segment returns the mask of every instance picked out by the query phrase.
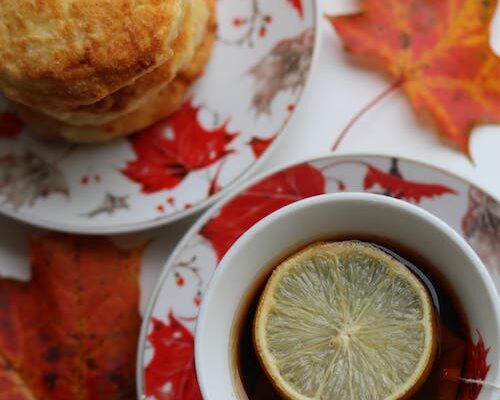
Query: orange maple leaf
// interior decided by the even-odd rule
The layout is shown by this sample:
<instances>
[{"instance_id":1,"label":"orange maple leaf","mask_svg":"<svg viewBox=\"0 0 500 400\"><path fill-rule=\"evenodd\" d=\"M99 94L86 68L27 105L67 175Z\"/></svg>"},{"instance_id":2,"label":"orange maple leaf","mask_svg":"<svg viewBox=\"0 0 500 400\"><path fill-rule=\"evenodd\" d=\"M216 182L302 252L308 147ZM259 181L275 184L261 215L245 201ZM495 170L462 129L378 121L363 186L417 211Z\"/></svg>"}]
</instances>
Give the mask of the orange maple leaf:
<instances>
[{"instance_id":1,"label":"orange maple leaf","mask_svg":"<svg viewBox=\"0 0 500 400\"><path fill-rule=\"evenodd\" d=\"M136 348L141 320L138 311L139 286L138 279L142 249L121 250L108 240L100 237L90 238L57 234L52 234L43 238L33 238L31 242L32 280L26 283L0 278L0 400L117 399L135 399L135 368Z\"/></svg>"},{"instance_id":2,"label":"orange maple leaf","mask_svg":"<svg viewBox=\"0 0 500 400\"><path fill-rule=\"evenodd\" d=\"M328 17L344 43L346 50L357 56L370 58L396 79L397 85L403 87L416 111L431 114L441 135L448 138L464 152L469 155L469 134L476 123L500 123L500 57L494 54L489 44L489 28L498 0L363 0L363 12L353 15Z\"/></svg>"}]
</instances>

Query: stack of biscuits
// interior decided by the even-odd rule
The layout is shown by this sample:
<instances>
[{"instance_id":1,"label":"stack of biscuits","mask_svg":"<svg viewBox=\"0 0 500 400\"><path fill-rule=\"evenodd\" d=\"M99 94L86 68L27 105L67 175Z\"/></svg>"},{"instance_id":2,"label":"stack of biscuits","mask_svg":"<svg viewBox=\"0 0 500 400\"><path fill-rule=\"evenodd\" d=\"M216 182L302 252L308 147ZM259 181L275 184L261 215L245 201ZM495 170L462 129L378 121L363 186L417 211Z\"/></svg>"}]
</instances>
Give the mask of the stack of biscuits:
<instances>
[{"instance_id":1,"label":"stack of biscuits","mask_svg":"<svg viewBox=\"0 0 500 400\"><path fill-rule=\"evenodd\" d=\"M215 0L3 0L0 4L0 90L12 101L20 116L36 134L47 139L62 139L78 143L102 142L135 132L172 113L179 107L187 90L202 73L212 51L216 29Z\"/></svg>"}]
</instances>

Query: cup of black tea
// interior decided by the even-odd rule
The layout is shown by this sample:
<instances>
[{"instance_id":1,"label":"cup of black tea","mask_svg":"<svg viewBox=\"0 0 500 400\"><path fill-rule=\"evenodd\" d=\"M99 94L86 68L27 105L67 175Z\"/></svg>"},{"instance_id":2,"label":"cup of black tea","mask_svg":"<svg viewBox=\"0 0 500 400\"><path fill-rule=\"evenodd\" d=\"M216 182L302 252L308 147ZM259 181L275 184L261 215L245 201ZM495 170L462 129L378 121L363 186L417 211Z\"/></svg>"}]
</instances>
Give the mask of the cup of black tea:
<instances>
[{"instance_id":1,"label":"cup of black tea","mask_svg":"<svg viewBox=\"0 0 500 400\"><path fill-rule=\"evenodd\" d=\"M500 298L485 267L469 245L450 227L427 211L406 202L380 195L360 193L343 193L313 197L282 208L254 225L232 246L219 265L204 297L196 329L195 356L197 376L204 400L285 400L400 399L450 400L465 399L499 400L500 392L495 387L500 381Z\"/></svg>"}]
</instances>

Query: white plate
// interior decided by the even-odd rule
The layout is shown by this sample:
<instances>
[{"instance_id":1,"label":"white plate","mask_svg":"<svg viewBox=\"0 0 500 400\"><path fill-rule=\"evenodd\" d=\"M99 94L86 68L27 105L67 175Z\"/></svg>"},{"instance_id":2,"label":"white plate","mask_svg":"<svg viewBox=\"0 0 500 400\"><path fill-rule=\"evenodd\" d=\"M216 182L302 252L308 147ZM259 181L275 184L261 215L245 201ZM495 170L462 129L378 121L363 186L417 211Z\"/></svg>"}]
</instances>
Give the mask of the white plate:
<instances>
[{"instance_id":1,"label":"white plate","mask_svg":"<svg viewBox=\"0 0 500 400\"><path fill-rule=\"evenodd\" d=\"M28 223L56 230L93 234L137 231L167 223L188 215L206 206L250 174L273 150L283 137L282 133L300 100L319 46L318 13L315 1L279 0L266 2L261 0L218 0L219 27L214 53L204 75L196 84L180 111L169 119L155 125L154 131L102 145L77 146L41 142L32 137L9 110L7 101L0 98L0 212Z\"/></svg>"}]
</instances>

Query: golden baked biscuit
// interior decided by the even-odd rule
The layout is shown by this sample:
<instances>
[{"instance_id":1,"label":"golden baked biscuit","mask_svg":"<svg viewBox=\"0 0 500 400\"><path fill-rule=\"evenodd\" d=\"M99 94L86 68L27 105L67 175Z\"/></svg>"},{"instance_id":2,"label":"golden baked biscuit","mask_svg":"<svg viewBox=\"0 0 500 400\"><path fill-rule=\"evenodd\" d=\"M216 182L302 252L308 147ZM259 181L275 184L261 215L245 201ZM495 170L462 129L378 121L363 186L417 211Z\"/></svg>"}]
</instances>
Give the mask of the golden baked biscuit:
<instances>
[{"instance_id":1,"label":"golden baked biscuit","mask_svg":"<svg viewBox=\"0 0 500 400\"><path fill-rule=\"evenodd\" d=\"M205 34L210 11L206 0L191 0L186 12L180 33L172 45L174 54L171 58L154 70L142 76L132 84L124 87L93 104L82 106L68 112L45 112L56 119L67 122L73 125L97 125L109 122L121 115L129 113L145 104L159 93L175 77L177 73L191 61Z\"/></svg>"},{"instance_id":2,"label":"golden baked biscuit","mask_svg":"<svg viewBox=\"0 0 500 400\"><path fill-rule=\"evenodd\" d=\"M187 0L1 0L0 5L0 88L9 99L42 110L67 110L85 104L93 103L128 84L167 61L174 54L171 45L179 33Z\"/></svg>"},{"instance_id":3,"label":"golden baked biscuit","mask_svg":"<svg viewBox=\"0 0 500 400\"><path fill-rule=\"evenodd\" d=\"M20 104L15 104L17 110L26 123L30 126L31 130L41 137L48 140L61 139L77 143L84 143L103 142L138 131L171 114L180 106L188 89L203 72L204 68L210 57L215 39L216 24L215 7L215 0L205 0L210 4L211 14L206 34L193 59L187 67L176 76L167 86L140 108L130 113L121 116L114 120L99 126L73 126L50 117Z\"/></svg>"}]
</instances>

